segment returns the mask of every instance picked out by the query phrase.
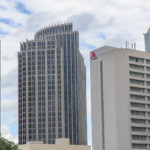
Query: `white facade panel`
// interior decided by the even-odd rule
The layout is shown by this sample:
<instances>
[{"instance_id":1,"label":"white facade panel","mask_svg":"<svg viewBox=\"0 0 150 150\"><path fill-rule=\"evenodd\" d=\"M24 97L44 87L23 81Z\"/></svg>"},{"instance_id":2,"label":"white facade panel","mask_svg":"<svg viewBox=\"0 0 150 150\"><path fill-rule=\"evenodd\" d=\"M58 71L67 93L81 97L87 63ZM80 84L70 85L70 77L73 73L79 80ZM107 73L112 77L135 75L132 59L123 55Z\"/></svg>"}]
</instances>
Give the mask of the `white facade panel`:
<instances>
[{"instance_id":1,"label":"white facade panel","mask_svg":"<svg viewBox=\"0 0 150 150\"><path fill-rule=\"evenodd\" d=\"M148 84L150 85L148 78L150 78L150 72L146 72L146 70L150 69L149 58L150 60L150 53L126 49L120 49L106 46L91 52L91 95L92 117L92 142L93 150L115 150L146 149L150 147L150 138L149 134L150 128L150 113L148 112L150 107L148 99L150 99L148 94L149 90Z\"/></svg>"}]
</instances>

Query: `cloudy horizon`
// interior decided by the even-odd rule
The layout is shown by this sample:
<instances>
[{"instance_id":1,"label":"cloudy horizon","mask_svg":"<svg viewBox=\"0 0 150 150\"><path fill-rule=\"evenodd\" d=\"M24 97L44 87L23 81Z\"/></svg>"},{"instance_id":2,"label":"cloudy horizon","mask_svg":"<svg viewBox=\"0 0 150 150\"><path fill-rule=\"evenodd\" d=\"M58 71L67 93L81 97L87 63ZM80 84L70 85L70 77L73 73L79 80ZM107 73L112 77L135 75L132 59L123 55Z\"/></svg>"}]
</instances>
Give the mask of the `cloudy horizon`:
<instances>
[{"instance_id":1,"label":"cloudy horizon","mask_svg":"<svg viewBox=\"0 0 150 150\"><path fill-rule=\"evenodd\" d=\"M90 66L89 62L90 60L89 51L93 50L102 46L107 45L117 47L125 47L125 42L127 41L131 43L135 42L138 50L145 51L144 42L144 38L143 33L146 33L150 25L150 5L150 1L146 0L134 0L130 1L128 0L124 1L120 0L76 0L72 1L66 0L54 0L56 1L48 0L1 0L0 5L0 29L1 51L1 77L2 82L1 86L2 90L2 131L2 136L10 140L17 142L18 137L17 112L18 79L17 78L17 54L20 49L20 42L26 41L26 38L30 40L34 38L34 34L39 30L44 27L51 25L59 24L67 22L72 22L74 30L79 31L80 43L80 50L84 58L87 71L87 100L88 122L88 144L92 145L91 144L91 128L90 91Z\"/></svg>"}]
</instances>

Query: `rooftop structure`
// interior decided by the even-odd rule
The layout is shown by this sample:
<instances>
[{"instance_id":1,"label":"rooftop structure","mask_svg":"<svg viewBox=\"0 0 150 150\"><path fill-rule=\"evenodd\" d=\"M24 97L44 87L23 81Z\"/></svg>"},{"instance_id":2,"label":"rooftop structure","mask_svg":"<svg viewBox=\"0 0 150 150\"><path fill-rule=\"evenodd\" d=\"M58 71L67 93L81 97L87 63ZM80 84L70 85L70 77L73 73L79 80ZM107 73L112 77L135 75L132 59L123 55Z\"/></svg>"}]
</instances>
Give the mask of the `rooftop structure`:
<instances>
[{"instance_id":1,"label":"rooftop structure","mask_svg":"<svg viewBox=\"0 0 150 150\"><path fill-rule=\"evenodd\" d=\"M55 141L56 144L44 144L41 142L36 141L38 142L31 142L27 144L23 145L21 145L18 147L22 150L91 150L91 147L90 146L80 145L70 145L69 140L70 139L65 139L61 138L63 139L56 139L56 143Z\"/></svg>"}]
</instances>

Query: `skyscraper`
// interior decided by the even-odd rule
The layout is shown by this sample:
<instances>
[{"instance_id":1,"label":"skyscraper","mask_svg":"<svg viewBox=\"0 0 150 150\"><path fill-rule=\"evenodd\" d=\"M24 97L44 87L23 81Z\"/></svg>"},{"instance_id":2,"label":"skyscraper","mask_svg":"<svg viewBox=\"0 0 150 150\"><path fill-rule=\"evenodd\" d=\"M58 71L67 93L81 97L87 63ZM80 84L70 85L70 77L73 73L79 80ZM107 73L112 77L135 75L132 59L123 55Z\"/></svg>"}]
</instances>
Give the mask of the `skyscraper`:
<instances>
[{"instance_id":1,"label":"skyscraper","mask_svg":"<svg viewBox=\"0 0 150 150\"><path fill-rule=\"evenodd\" d=\"M145 50L146 52L150 52L150 27L145 35L144 33L145 45Z\"/></svg>"},{"instance_id":2,"label":"skyscraper","mask_svg":"<svg viewBox=\"0 0 150 150\"><path fill-rule=\"evenodd\" d=\"M18 54L18 88L19 92L18 97L19 97L18 102L19 111L18 115L19 129L18 128L19 136L19 144L24 144L29 141L42 141L45 143L53 144L56 138L70 138L70 144L87 144L86 100L86 69L84 65L84 61L82 56L79 50L79 35L77 31L73 31L72 23L67 23L69 24L64 24L46 27L47 28L42 29L35 34L34 40L28 40L20 44L20 51Z\"/></svg>"},{"instance_id":3,"label":"skyscraper","mask_svg":"<svg viewBox=\"0 0 150 150\"><path fill-rule=\"evenodd\" d=\"M141 149L145 150L150 149L150 53L135 50L119 48L105 46L95 50L91 52L91 94L92 116L92 144L93 150L134 150Z\"/></svg>"}]
</instances>

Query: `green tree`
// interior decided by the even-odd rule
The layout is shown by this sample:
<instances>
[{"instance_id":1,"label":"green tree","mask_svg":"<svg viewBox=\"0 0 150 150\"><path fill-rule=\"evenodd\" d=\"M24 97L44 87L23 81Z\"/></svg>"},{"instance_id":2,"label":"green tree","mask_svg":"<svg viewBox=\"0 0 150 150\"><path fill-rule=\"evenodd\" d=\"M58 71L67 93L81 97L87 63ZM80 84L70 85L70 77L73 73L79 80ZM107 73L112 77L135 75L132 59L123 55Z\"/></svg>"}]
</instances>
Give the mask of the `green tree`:
<instances>
[{"instance_id":1,"label":"green tree","mask_svg":"<svg viewBox=\"0 0 150 150\"><path fill-rule=\"evenodd\" d=\"M0 137L0 150L19 150L18 145L17 145L13 142L9 141L6 139L2 137Z\"/></svg>"}]
</instances>

